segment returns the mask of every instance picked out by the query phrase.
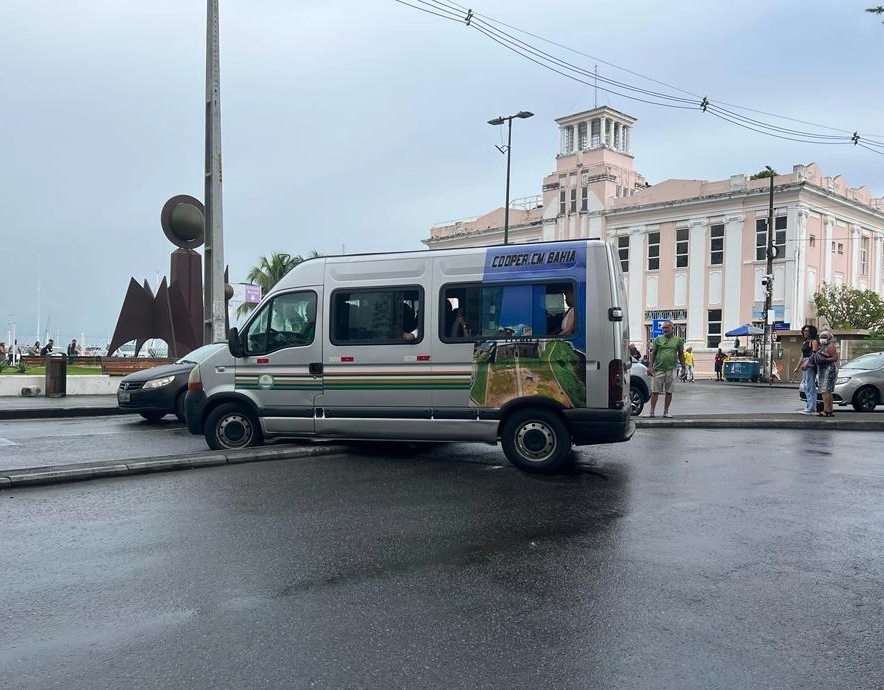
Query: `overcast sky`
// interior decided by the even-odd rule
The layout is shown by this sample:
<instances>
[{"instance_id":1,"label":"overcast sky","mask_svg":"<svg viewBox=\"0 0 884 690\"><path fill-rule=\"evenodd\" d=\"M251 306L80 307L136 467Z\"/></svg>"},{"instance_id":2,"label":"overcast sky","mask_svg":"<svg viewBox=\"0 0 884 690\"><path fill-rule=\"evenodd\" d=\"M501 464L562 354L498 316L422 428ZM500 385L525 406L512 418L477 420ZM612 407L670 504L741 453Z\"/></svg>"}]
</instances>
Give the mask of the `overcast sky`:
<instances>
[{"instance_id":1,"label":"overcast sky","mask_svg":"<svg viewBox=\"0 0 884 690\"><path fill-rule=\"evenodd\" d=\"M328 254L421 249L434 223L482 214L503 205L506 158L495 149L506 129L486 124L490 118L530 109L536 117L513 123L512 198L540 194L543 177L553 171L560 138L553 119L594 107L595 89L528 61L467 26L388 0L220 0L224 247L232 282L240 282L260 256L282 251L305 255L312 249ZM168 273L172 247L159 227L160 208L176 193L203 197L206 0L0 0L0 266L3 336L14 319L21 342L42 339L45 327L64 342L85 333L87 344L105 344L113 331L130 277L153 284ZM748 0L736 2L634 0L629 2L477 0L472 11L512 36L590 72L672 96L699 97L805 121L779 120L743 109L740 114L804 132L837 136L856 132L884 143L884 23L864 10L870 0ZM795 163L818 162L826 175L843 174L851 186L867 185L875 196L884 195L884 156L859 147L786 141L737 127L698 110L664 108L599 91L597 100L638 118L631 138L636 168L653 184L669 178L720 179L769 166L787 173Z\"/></svg>"}]
</instances>

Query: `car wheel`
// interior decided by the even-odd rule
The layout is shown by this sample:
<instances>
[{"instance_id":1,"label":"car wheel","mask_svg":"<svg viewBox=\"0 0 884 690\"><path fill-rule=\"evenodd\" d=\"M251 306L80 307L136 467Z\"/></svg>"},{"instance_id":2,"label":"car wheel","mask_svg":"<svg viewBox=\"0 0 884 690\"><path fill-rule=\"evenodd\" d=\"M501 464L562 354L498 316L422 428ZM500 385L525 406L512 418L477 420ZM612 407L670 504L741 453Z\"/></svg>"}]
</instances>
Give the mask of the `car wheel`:
<instances>
[{"instance_id":1,"label":"car wheel","mask_svg":"<svg viewBox=\"0 0 884 690\"><path fill-rule=\"evenodd\" d=\"M508 459L514 466L527 471L540 472L554 472L562 468L567 462L570 456L571 446L570 434L562 418L555 412L542 408L527 408L517 410L504 421L501 434L501 444Z\"/></svg>"},{"instance_id":2,"label":"car wheel","mask_svg":"<svg viewBox=\"0 0 884 690\"><path fill-rule=\"evenodd\" d=\"M263 444L263 436L257 420L253 413L245 406L235 403L227 403L218 406L209 415L206 422L204 434L208 446L213 450L220 450L233 449L257 446Z\"/></svg>"},{"instance_id":3,"label":"car wheel","mask_svg":"<svg viewBox=\"0 0 884 690\"><path fill-rule=\"evenodd\" d=\"M644 397L639 389L630 386L629 395L630 407L632 416L639 416L643 410L644 404Z\"/></svg>"},{"instance_id":4,"label":"car wheel","mask_svg":"<svg viewBox=\"0 0 884 690\"><path fill-rule=\"evenodd\" d=\"M186 423L185 404L186 387L181 393L177 396L175 404L175 414L179 422Z\"/></svg>"},{"instance_id":5,"label":"car wheel","mask_svg":"<svg viewBox=\"0 0 884 690\"><path fill-rule=\"evenodd\" d=\"M154 423L159 422L162 418L166 416L166 412L158 411L149 411L145 412L139 412L140 416L149 422Z\"/></svg>"},{"instance_id":6,"label":"car wheel","mask_svg":"<svg viewBox=\"0 0 884 690\"><path fill-rule=\"evenodd\" d=\"M852 398L852 405L854 409L859 412L873 412L879 403L876 389L869 386L858 389Z\"/></svg>"}]
</instances>

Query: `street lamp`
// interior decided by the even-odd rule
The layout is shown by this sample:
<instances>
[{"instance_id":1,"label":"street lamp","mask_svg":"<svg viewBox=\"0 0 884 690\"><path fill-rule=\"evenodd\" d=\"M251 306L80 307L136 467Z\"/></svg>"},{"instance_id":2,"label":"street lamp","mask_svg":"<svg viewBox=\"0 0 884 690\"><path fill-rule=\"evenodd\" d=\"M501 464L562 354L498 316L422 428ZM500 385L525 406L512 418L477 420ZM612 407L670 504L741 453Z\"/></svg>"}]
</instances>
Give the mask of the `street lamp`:
<instances>
[{"instance_id":1,"label":"street lamp","mask_svg":"<svg viewBox=\"0 0 884 690\"><path fill-rule=\"evenodd\" d=\"M508 244L509 216L510 194L510 177L511 143L512 121L515 118L526 119L532 117L533 113L526 111L521 111L513 115L506 117L502 116L488 121L487 123L495 126L502 125L505 121L508 125L508 135L506 148L507 158L506 185L506 197L504 227L504 245Z\"/></svg>"}]
</instances>

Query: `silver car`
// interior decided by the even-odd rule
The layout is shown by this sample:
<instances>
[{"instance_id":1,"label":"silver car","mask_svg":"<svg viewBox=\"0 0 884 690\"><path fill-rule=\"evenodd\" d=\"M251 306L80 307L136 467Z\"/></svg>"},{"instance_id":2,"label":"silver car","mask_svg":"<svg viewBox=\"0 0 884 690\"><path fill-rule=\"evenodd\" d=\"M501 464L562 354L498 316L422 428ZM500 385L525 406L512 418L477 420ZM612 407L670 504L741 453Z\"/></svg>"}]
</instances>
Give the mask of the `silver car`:
<instances>
[{"instance_id":1,"label":"silver car","mask_svg":"<svg viewBox=\"0 0 884 690\"><path fill-rule=\"evenodd\" d=\"M884 404L884 352L874 352L860 356L848 361L839 367L833 395L834 401L840 405L851 404L856 411L863 412L870 412L875 410L876 406Z\"/></svg>"},{"instance_id":2,"label":"silver car","mask_svg":"<svg viewBox=\"0 0 884 690\"><path fill-rule=\"evenodd\" d=\"M645 365L633 359L630 368L630 387L629 396L632 416L636 416L640 415L646 402L650 399L651 389L651 379L648 373Z\"/></svg>"}]
</instances>

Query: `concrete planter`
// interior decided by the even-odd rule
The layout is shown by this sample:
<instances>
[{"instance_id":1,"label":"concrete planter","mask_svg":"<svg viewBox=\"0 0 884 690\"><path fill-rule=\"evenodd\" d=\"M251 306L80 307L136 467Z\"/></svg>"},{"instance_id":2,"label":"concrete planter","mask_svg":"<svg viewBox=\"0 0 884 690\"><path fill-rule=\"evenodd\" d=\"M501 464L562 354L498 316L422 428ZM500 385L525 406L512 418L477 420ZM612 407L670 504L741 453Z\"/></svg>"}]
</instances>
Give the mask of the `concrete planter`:
<instances>
[{"instance_id":1,"label":"concrete planter","mask_svg":"<svg viewBox=\"0 0 884 690\"><path fill-rule=\"evenodd\" d=\"M66 381L66 395L111 395L115 394L119 385L120 378L103 375L89 375L85 376L67 376ZM45 375L5 375L0 377L0 396L12 396L21 397L22 388L40 389L39 396L43 396L45 392Z\"/></svg>"}]
</instances>

